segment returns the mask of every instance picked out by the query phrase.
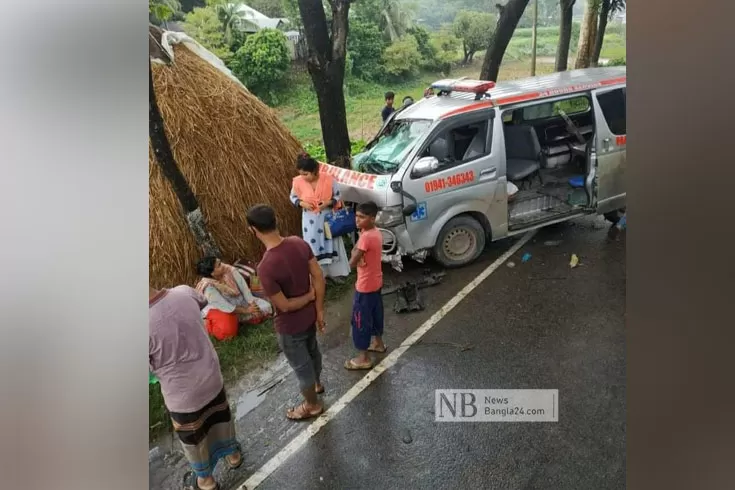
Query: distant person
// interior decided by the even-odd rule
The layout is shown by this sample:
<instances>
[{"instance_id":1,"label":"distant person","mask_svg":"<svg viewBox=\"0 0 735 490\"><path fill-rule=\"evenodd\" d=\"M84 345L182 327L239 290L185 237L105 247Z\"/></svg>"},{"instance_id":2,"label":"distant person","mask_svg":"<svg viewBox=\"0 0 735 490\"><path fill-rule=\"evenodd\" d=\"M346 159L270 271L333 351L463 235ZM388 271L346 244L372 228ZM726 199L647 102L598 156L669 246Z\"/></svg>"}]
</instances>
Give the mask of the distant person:
<instances>
[{"instance_id":1,"label":"distant person","mask_svg":"<svg viewBox=\"0 0 735 490\"><path fill-rule=\"evenodd\" d=\"M386 104L381 113L383 122L385 122L392 113L395 112L395 108L393 106L395 98L394 92L390 91L385 93L385 104Z\"/></svg>"},{"instance_id":2,"label":"distant person","mask_svg":"<svg viewBox=\"0 0 735 490\"><path fill-rule=\"evenodd\" d=\"M430 87L429 87L425 89L423 95L424 98L429 98L433 96L434 94L433 89Z\"/></svg>"},{"instance_id":3,"label":"distant person","mask_svg":"<svg viewBox=\"0 0 735 490\"><path fill-rule=\"evenodd\" d=\"M302 216L302 222L303 238L311 248L313 253L323 270L325 276L337 283L343 283L350 272L349 261L342 236L332 237L329 233L325 223L332 213L340 204L340 190L339 185L331 175L319 172L319 163L305 152L297 156L296 167L299 174L293 180L290 195L290 199L293 205L300 209Z\"/></svg>"},{"instance_id":4,"label":"distant person","mask_svg":"<svg viewBox=\"0 0 735 490\"><path fill-rule=\"evenodd\" d=\"M325 283L322 271L309 245L298 236L284 237L279 234L274 210L269 206L261 204L250 208L247 213L247 221L250 229L267 248L257 268L263 290L276 310L275 324L279 345L297 377L304 402L286 412L286 416L293 420L301 420L319 416L323 411L323 406L318 402L317 394L325 392L320 380L322 365L322 358L316 338L317 328L324 333L324 305Z\"/></svg>"},{"instance_id":5,"label":"distant person","mask_svg":"<svg viewBox=\"0 0 735 490\"><path fill-rule=\"evenodd\" d=\"M172 420L174 431L180 440L186 458L191 468L184 478L184 490L215 490L219 487L212 474L219 459L224 458L228 466L233 469L239 467L243 461L240 445L236 439L235 428L225 390L218 357L204 327L201 312L207 303L205 297L189 286L178 286L171 289L157 290L149 286L149 371L158 378L166 407Z\"/></svg>"},{"instance_id":6,"label":"distant person","mask_svg":"<svg viewBox=\"0 0 735 490\"><path fill-rule=\"evenodd\" d=\"M384 324L384 315L382 295L383 276L382 271L382 234L375 226L375 221L378 211L377 205L371 201L357 205L356 214L356 223L360 231L358 242L353 250L350 265L357 268L357 280L355 286L351 324L353 343L358 352L357 356L346 361L344 367L349 370L359 370L372 368L373 364L367 352L385 353L387 349L382 339Z\"/></svg>"},{"instance_id":7,"label":"distant person","mask_svg":"<svg viewBox=\"0 0 735 490\"><path fill-rule=\"evenodd\" d=\"M408 107L414 103L414 99L410 96L405 96L402 101L402 108Z\"/></svg>"}]
</instances>

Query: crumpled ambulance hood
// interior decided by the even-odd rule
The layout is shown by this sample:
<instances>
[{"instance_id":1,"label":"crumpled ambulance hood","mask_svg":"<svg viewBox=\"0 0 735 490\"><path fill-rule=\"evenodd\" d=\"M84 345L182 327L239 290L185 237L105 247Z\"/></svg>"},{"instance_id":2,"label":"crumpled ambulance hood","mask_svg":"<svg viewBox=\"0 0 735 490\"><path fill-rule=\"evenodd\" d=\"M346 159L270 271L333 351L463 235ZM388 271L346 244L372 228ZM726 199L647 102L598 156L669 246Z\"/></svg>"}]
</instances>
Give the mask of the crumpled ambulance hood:
<instances>
[{"instance_id":1,"label":"crumpled ambulance hood","mask_svg":"<svg viewBox=\"0 0 735 490\"><path fill-rule=\"evenodd\" d=\"M320 172L330 175L339 183L342 201L360 203L370 201L375 202L379 208L387 207L388 192L394 192L390 190L391 175L377 175L359 172L349 169L339 167L320 162Z\"/></svg>"}]
</instances>

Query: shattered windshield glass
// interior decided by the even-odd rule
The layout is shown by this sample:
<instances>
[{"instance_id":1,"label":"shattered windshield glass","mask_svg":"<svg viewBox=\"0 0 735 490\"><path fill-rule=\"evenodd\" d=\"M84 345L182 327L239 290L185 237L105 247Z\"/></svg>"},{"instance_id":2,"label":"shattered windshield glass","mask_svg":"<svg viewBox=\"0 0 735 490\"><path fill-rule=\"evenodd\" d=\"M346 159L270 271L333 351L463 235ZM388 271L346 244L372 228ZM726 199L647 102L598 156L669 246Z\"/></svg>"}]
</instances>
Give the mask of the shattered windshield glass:
<instances>
[{"instance_id":1,"label":"shattered windshield glass","mask_svg":"<svg viewBox=\"0 0 735 490\"><path fill-rule=\"evenodd\" d=\"M389 122L369 149L355 157L357 169L362 172L381 175L390 174L396 171L416 144L428 131L431 125L431 120L394 119Z\"/></svg>"}]
</instances>

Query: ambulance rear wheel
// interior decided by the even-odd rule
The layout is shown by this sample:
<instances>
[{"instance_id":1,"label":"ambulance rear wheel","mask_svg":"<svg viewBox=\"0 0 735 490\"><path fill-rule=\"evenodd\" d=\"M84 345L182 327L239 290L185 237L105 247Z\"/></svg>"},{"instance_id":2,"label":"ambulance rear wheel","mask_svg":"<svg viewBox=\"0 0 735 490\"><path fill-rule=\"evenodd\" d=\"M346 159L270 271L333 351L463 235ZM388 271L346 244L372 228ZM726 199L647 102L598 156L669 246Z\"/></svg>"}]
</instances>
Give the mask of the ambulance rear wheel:
<instances>
[{"instance_id":1,"label":"ambulance rear wheel","mask_svg":"<svg viewBox=\"0 0 735 490\"><path fill-rule=\"evenodd\" d=\"M458 267L471 263L481 254L485 247L486 236L484 228L476 219L466 215L454 217L444 226L439 234L437 242L433 250L433 255L438 262L447 268Z\"/></svg>"}]
</instances>

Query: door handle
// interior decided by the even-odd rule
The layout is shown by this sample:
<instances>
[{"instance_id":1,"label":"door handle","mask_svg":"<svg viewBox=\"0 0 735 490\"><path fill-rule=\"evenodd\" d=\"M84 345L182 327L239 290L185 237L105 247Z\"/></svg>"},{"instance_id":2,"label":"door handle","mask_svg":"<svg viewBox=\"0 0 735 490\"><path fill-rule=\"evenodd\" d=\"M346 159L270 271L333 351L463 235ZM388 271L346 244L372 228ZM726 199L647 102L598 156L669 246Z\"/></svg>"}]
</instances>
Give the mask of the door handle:
<instances>
[{"instance_id":1,"label":"door handle","mask_svg":"<svg viewBox=\"0 0 735 490\"><path fill-rule=\"evenodd\" d=\"M603 147L605 151L608 151L610 148L611 139L610 138L607 138L603 139Z\"/></svg>"},{"instance_id":2,"label":"door handle","mask_svg":"<svg viewBox=\"0 0 735 490\"><path fill-rule=\"evenodd\" d=\"M496 167L492 167L485 169L480 172L480 176L490 175L491 174L496 172Z\"/></svg>"}]
</instances>

